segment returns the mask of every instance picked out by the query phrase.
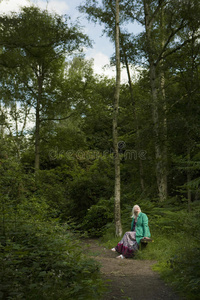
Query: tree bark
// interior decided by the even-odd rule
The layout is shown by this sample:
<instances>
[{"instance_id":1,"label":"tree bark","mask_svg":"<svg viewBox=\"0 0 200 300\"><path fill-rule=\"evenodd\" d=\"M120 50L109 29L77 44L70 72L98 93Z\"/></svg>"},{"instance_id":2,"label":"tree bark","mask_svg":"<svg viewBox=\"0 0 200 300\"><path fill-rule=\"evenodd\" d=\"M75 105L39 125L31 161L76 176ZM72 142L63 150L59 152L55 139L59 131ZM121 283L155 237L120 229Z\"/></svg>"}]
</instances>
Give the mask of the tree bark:
<instances>
[{"instance_id":1,"label":"tree bark","mask_svg":"<svg viewBox=\"0 0 200 300\"><path fill-rule=\"evenodd\" d=\"M122 234L121 216L120 199L120 159L118 147L118 116L119 106L120 84L120 76L121 78L120 69L120 53L119 32L119 0L116 0L116 4L115 19L116 24L115 25L115 45L116 67L116 82L114 98L113 117L113 139L114 155L115 177L115 186L114 190L115 198L115 232L117 237L120 237Z\"/></svg>"},{"instance_id":2,"label":"tree bark","mask_svg":"<svg viewBox=\"0 0 200 300\"><path fill-rule=\"evenodd\" d=\"M191 153L193 142L193 141L191 138L190 129L190 125L191 127L190 121L187 121L187 168L187 192L188 208L188 212L191 212L192 208L191 206L192 200L192 192L189 186L189 182L190 183L192 179L191 160ZM195 55L194 51L195 45L194 32L192 33L191 50L191 69L189 73L189 83L190 81L189 88L189 93L188 99L187 110L189 115L192 115L192 103L194 103L193 95L192 91L194 90L195 83L194 79L195 65Z\"/></svg>"},{"instance_id":3,"label":"tree bark","mask_svg":"<svg viewBox=\"0 0 200 300\"><path fill-rule=\"evenodd\" d=\"M153 56L154 50L152 44L151 29L152 31L152 21L150 17L150 9L148 1L144 0L143 3L144 3L145 23L147 50L149 63L150 79L151 90L152 100L152 113L153 125L155 145L155 151L156 173L158 191L158 194L160 201L164 201L167 197L166 190L166 173L161 144L160 130L159 125L159 106L157 86L158 77L156 73L156 64Z\"/></svg>"},{"instance_id":4,"label":"tree bark","mask_svg":"<svg viewBox=\"0 0 200 300\"><path fill-rule=\"evenodd\" d=\"M35 173L38 169L39 171L40 165L40 103L39 99L37 99L36 110L36 122L35 139Z\"/></svg>"},{"instance_id":5,"label":"tree bark","mask_svg":"<svg viewBox=\"0 0 200 300\"><path fill-rule=\"evenodd\" d=\"M42 91L43 79L41 74L40 73L37 77L38 81L38 95L36 105L36 121L35 138L35 172L37 172L40 168L40 108L42 97Z\"/></svg>"},{"instance_id":6,"label":"tree bark","mask_svg":"<svg viewBox=\"0 0 200 300\"><path fill-rule=\"evenodd\" d=\"M189 182L190 183L192 179L191 172L190 168L191 156L190 146L188 144L187 155L187 169L188 167L187 172L187 191L188 207L188 212L191 212L191 208L192 196L191 190L189 186Z\"/></svg>"},{"instance_id":7,"label":"tree bark","mask_svg":"<svg viewBox=\"0 0 200 300\"><path fill-rule=\"evenodd\" d=\"M160 86L162 102L163 118L163 131L162 133L163 139L162 157L163 163L163 171L164 169L163 175L164 187L163 185L165 198L167 198L168 194L168 156L167 137L167 130L168 132L167 125L167 114L166 116L167 108L166 100L165 85L165 80L164 63L163 58L160 62ZM161 44L163 50L164 48L165 43L164 24L164 16L163 7L161 7L161 20L160 24L161 30Z\"/></svg>"}]
</instances>

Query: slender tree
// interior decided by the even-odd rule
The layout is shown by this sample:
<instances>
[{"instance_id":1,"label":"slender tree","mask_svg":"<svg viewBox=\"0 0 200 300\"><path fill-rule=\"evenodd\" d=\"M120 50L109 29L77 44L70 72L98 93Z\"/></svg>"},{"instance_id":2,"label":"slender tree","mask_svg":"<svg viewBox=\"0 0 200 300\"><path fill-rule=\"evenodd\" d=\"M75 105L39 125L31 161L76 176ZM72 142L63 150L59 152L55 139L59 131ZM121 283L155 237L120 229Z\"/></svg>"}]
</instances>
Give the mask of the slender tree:
<instances>
[{"instance_id":1,"label":"slender tree","mask_svg":"<svg viewBox=\"0 0 200 300\"><path fill-rule=\"evenodd\" d=\"M116 236L121 236L122 234L121 216L120 203L120 157L118 147L118 116L119 108L120 86L120 72L121 74L120 65L120 41L119 32L120 34L119 25L119 0L116 0L115 13L116 14L115 19L115 46L116 68L116 84L114 97L113 116L113 141L114 153L115 175L115 220Z\"/></svg>"},{"instance_id":2,"label":"slender tree","mask_svg":"<svg viewBox=\"0 0 200 300\"><path fill-rule=\"evenodd\" d=\"M115 198L115 220L116 236L121 236L122 232L121 220L120 203L120 159L118 147L118 120L119 106L120 84L120 63L121 59L120 54L120 28L119 24L122 20L119 13L120 7L120 1L118 0L106 1L108 0L103 0L102 6L95 2L90 0L86 0L85 5L79 7L80 11L88 13L88 19L96 22L97 20L105 25L105 31L115 44L115 55L116 77L116 81L114 97L113 114L113 143L114 153L115 175L115 186L114 190Z\"/></svg>"}]
</instances>

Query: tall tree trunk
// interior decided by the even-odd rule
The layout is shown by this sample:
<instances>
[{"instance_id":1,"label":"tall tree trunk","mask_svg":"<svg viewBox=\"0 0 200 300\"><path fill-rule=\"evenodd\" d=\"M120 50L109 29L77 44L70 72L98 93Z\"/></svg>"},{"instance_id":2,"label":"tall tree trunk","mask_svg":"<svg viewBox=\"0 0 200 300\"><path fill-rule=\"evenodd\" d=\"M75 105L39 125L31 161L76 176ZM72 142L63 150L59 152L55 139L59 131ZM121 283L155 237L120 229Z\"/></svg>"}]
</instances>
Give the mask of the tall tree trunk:
<instances>
[{"instance_id":1,"label":"tall tree trunk","mask_svg":"<svg viewBox=\"0 0 200 300\"><path fill-rule=\"evenodd\" d=\"M39 171L40 165L40 104L39 99L37 99L36 110L36 122L35 139L35 173L38 169Z\"/></svg>"},{"instance_id":2,"label":"tall tree trunk","mask_svg":"<svg viewBox=\"0 0 200 300\"><path fill-rule=\"evenodd\" d=\"M116 83L114 99L113 118L113 140L114 154L115 176L115 232L117 237L120 237L122 234L121 216L120 201L120 159L118 147L118 110L119 106L120 84L120 54L119 33L119 0L116 0L115 23L116 21L115 28L115 44L116 66Z\"/></svg>"},{"instance_id":3,"label":"tall tree trunk","mask_svg":"<svg viewBox=\"0 0 200 300\"><path fill-rule=\"evenodd\" d=\"M163 188L163 192L165 196L166 199L168 195L168 155L167 136L167 118L166 114L167 110L166 102L165 89L165 75L163 70L161 70L160 79L161 90L161 94L163 106L163 118L162 122L163 126L162 139L163 143L162 148L162 153L163 171L163 181L164 183ZM162 67L162 61L161 63L161 69Z\"/></svg>"},{"instance_id":4,"label":"tall tree trunk","mask_svg":"<svg viewBox=\"0 0 200 300\"><path fill-rule=\"evenodd\" d=\"M4 116L2 106L2 102L0 99L0 113L1 111L0 120L0 136L3 137L4 137L4 122L5 124L4 120Z\"/></svg>"},{"instance_id":5,"label":"tall tree trunk","mask_svg":"<svg viewBox=\"0 0 200 300\"><path fill-rule=\"evenodd\" d=\"M123 42L123 38L122 41L122 49L125 62L127 73L129 85L130 94L131 98L131 100L133 107L133 114L135 119L136 125L136 137L137 135L136 150L138 154L141 149L140 148L140 137L139 130L138 121L135 108L135 104L133 90L131 77L129 68L128 59L127 57L125 48ZM144 173L143 162L140 158L139 161L139 166L140 182L141 188L144 193L145 188L144 177Z\"/></svg>"},{"instance_id":6,"label":"tall tree trunk","mask_svg":"<svg viewBox=\"0 0 200 300\"><path fill-rule=\"evenodd\" d=\"M36 122L35 139L35 172L40 169L40 109L42 94L42 87L43 81L42 76L39 75L38 78L38 94L36 106Z\"/></svg>"},{"instance_id":7,"label":"tall tree trunk","mask_svg":"<svg viewBox=\"0 0 200 300\"><path fill-rule=\"evenodd\" d=\"M189 184L191 181L192 180L190 167L192 166L190 165L191 159L191 154L190 147L188 144L187 155L187 190L188 206L188 211L191 212L191 207L192 197L191 190L189 186Z\"/></svg>"},{"instance_id":8,"label":"tall tree trunk","mask_svg":"<svg viewBox=\"0 0 200 300\"><path fill-rule=\"evenodd\" d=\"M150 15L150 9L148 1L144 0L145 26L146 33L147 49L149 63L150 79L151 90L152 100L152 113L153 125L154 135L155 151L156 173L158 192L158 194L160 201L164 201L167 197L166 192L166 173L164 164L163 160L163 156L161 144L161 140L159 124L159 103L157 87L157 82L158 80L156 72L156 64L153 56L154 50L152 46L152 39L151 35L152 25Z\"/></svg>"},{"instance_id":9,"label":"tall tree trunk","mask_svg":"<svg viewBox=\"0 0 200 300\"><path fill-rule=\"evenodd\" d=\"M14 110L13 112L13 116L15 123L15 132L14 143L16 147L16 151L17 149L16 154L18 159L22 158L21 157L20 150L19 132L18 123L18 118L17 105L16 101L15 101L13 109Z\"/></svg>"},{"instance_id":10,"label":"tall tree trunk","mask_svg":"<svg viewBox=\"0 0 200 300\"><path fill-rule=\"evenodd\" d=\"M162 134L163 138L162 156L163 164L163 175L164 187L163 185L165 198L167 198L168 194L168 156L167 137L167 114L166 116L167 108L166 100L165 85L165 80L164 63L163 58L160 62L160 86L162 102L163 118L162 125L163 123L163 130ZM160 24L161 30L161 44L163 50L164 48L165 43L164 24L164 14L163 7L161 7L161 20Z\"/></svg>"},{"instance_id":11,"label":"tall tree trunk","mask_svg":"<svg viewBox=\"0 0 200 300\"><path fill-rule=\"evenodd\" d=\"M161 139L159 127L159 117L158 104L158 100L156 82L156 70L155 66L151 63L150 70L150 78L152 97L152 110L153 126L154 134L155 152L156 172L157 184L158 190L158 194L160 201L164 201L167 197L166 192L166 172L163 158L163 154L161 146Z\"/></svg>"},{"instance_id":12,"label":"tall tree trunk","mask_svg":"<svg viewBox=\"0 0 200 300\"><path fill-rule=\"evenodd\" d=\"M187 125L188 129L187 127L187 193L188 207L188 211L191 212L192 194L189 184L190 183L192 179L191 162L191 152L193 143L194 143L192 139L191 140L190 127L192 125L190 120L188 120ZM194 32L192 33L191 52L191 69L189 73L189 92L187 108L188 115L191 116L192 114L192 103L194 103L193 94L193 92L195 84L194 78L195 70L195 55L194 51L195 45Z\"/></svg>"}]
</instances>

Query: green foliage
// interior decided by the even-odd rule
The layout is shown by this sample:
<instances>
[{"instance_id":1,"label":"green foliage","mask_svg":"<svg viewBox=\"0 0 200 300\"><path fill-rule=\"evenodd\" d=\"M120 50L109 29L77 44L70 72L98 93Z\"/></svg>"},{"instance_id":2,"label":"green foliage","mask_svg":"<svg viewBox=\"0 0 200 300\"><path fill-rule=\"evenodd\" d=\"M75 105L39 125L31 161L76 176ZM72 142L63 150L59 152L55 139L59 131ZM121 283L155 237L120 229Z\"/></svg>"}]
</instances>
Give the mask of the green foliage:
<instances>
[{"instance_id":1,"label":"green foliage","mask_svg":"<svg viewBox=\"0 0 200 300\"><path fill-rule=\"evenodd\" d=\"M86 36L80 32L78 26L71 24L69 18L51 14L31 6L9 16L1 16L2 29L0 33L1 43L0 61L1 85L1 102L0 171L0 221L1 239L0 258L2 291L4 299L98 299L101 293L101 282L97 265L92 261L85 259L80 250L79 243L71 233L77 231L86 231L91 236L100 236L110 249L119 241L115 238L113 193L114 187L114 173L112 151L112 122L114 81L103 77L94 76L92 61L87 61L81 56L76 57L70 62L66 54L79 49L81 45L89 45ZM148 55L144 33L135 38L121 27L121 39L126 49L121 61L135 62L135 58L142 63L142 69L131 93L128 84L121 85L119 116L119 140L124 142L125 147L121 151L121 199L123 231L130 230L132 206L137 203L148 216L150 229L154 242L137 255L136 259L151 259L159 261L155 267L166 280L172 281L177 290L181 291L191 299L199 298L199 160L199 42L198 38L199 18L192 18L199 15L199 1L191 0L187 7L180 1L156 9L156 1L150 1L150 13L154 22L151 33L156 68L156 84L158 120L157 124L152 123L152 103L149 72L146 62ZM155 161L155 145L154 125L158 126L158 144L162 147L166 143L168 171L168 189L169 199L162 203L158 203ZM34 175L34 147L35 131L20 131L20 125L27 123L29 108L35 108L40 93L40 170ZM103 1L105 5L94 5L94 1L88 0L82 8L93 19L105 23L105 32L113 39L113 1ZM134 21L130 11L135 11L139 20L144 21L143 1L121 1L121 24ZM10 108L10 116L17 126L9 127L9 112L6 107ZM191 192L190 213L187 213L187 201ZM39 79L43 79L42 90L38 89ZM125 150L133 154L130 159L125 156ZM145 158L141 159L138 154L145 150ZM66 227L58 225L58 221L67 223ZM163 125L167 130L167 136L163 131ZM164 86L158 81L163 78ZM23 103L17 111L19 102Z\"/></svg>"},{"instance_id":2,"label":"green foliage","mask_svg":"<svg viewBox=\"0 0 200 300\"><path fill-rule=\"evenodd\" d=\"M1 246L0 262L1 268L1 282L0 289L3 299L68 299L93 299L100 296L102 283L100 279L98 265L93 261L86 259L83 255L78 241L68 232L67 228L62 227L55 222L51 223L43 222L33 218L17 222L15 226L9 225L10 230L6 232L6 238Z\"/></svg>"},{"instance_id":3,"label":"green foliage","mask_svg":"<svg viewBox=\"0 0 200 300\"><path fill-rule=\"evenodd\" d=\"M112 161L109 156L102 156L98 151L98 153L90 151L75 151L70 156L61 153L57 150L54 152L50 152L54 160L46 161L51 168L38 171L37 174L36 181L34 181L34 174L27 174L26 179L27 188L29 192L28 199L37 198L44 202L49 206L48 215L52 217L59 217L64 221L70 217L76 219L80 224L80 220L86 215L88 209L94 204L98 203L99 199L103 197L109 199L112 194L112 181L113 177L112 170ZM24 165L28 158L24 157L23 160Z\"/></svg>"},{"instance_id":4,"label":"green foliage","mask_svg":"<svg viewBox=\"0 0 200 300\"><path fill-rule=\"evenodd\" d=\"M81 228L86 231L91 237L98 237L102 236L105 232L106 228L106 225L113 220L114 216L114 202L110 200L106 200L102 199L95 205L92 205L88 210L86 215L83 220L83 223L81 224Z\"/></svg>"},{"instance_id":5,"label":"green foliage","mask_svg":"<svg viewBox=\"0 0 200 300\"><path fill-rule=\"evenodd\" d=\"M191 231L188 233L179 233L179 232L175 235L170 236L164 235L156 235L154 243L148 246L148 249L141 253L138 253L138 258L143 259L151 259L159 261L157 264L153 266L154 270L159 272L163 279L169 283L179 294L183 296L187 299L199 299L200 294L199 285L200 276L199 269L200 264L199 253L199 242L195 241L194 237L190 235ZM192 230L189 226L188 225L188 230Z\"/></svg>"},{"instance_id":6,"label":"green foliage","mask_svg":"<svg viewBox=\"0 0 200 300\"><path fill-rule=\"evenodd\" d=\"M56 173L50 172L38 173L38 177L32 174L24 174L20 164L13 158L8 159L1 159L0 193L0 293L1 298L6 299L68 299L98 299L102 293L103 289L99 271L99 266L93 261L86 258L82 253L80 243L69 231L69 225L61 226L56 220L57 213L55 207L51 207L51 201L47 201L48 194L46 188L50 188L50 193L54 192L47 184L53 185L56 181ZM43 185L44 190L43 195L39 183ZM55 192L52 196L56 197Z\"/></svg>"},{"instance_id":7,"label":"green foliage","mask_svg":"<svg viewBox=\"0 0 200 300\"><path fill-rule=\"evenodd\" d=\"M78 220L78 222L86 215L87 211L90 207L98 202L100 198L110 199L112 192L112 180L113 176L111 172L112 170L112 162L109 157L105 157L98 155L97 159L90 159L90 152L84 152L84 156L78 160L81 169L78 173L74 174L73 180L69 186L69 192L70 200L68 203L68 210L70 215Z\"/></svg>"},{"instance_id":8,"label":"green foliage","mask_svg":"<svg viewBox=\"0 0 200 300\"><path fill-rule=\"evenodd\" d=\"M199 268L200 264L199 253L199 239L200 235L199 224L199 206L197 206L195 211L191 213L187 213L185 210L173 212L168 209L164 213L162 209L161 212L162 216L158 217L154 220L152 225L154 242L143 252L138 254L138 258L146 259L149 258L158 260L158 264L153 268L158 271L159 271L162 277L171 284L172 284L177 291L187 297L187 299L198 299L200 295L199 285L200 277Z\"/></svg>"},{"instance_id":9,"label":"green foliage","mask_svg":"<svg viewBox=\"0 0 200 300\"><path fill-rule=\"evenodd\" d=\"M200 293L200 248L198 247L193 248L188 245L184 248L184 252L180 250L180 254L175 256L171 259L170 260L169 264L173 271L173 284L180 293L183 293L187 295L188 299L199 299Z\"/></svg>"}]
</instances>

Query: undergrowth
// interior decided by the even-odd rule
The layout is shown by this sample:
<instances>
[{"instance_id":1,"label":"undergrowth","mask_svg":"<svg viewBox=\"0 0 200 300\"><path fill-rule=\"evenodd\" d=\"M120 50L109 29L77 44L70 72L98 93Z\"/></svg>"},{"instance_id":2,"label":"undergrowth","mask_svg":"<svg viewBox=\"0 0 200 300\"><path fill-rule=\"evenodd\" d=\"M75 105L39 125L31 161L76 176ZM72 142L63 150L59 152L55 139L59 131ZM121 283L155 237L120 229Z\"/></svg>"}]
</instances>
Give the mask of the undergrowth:
<instances>
[{"instance_id":1,"label":"undergrowth","mask_svg":"<svg viewBox=\"0 0 200 300\"><path fill-rule=\"evenodd\" d=\"M68 227L59 225L57 221L42 221L34 218L26 219L20 218L19 222L13 218L1 225L0 263L0 299L19 300L35 300L39 299L44 300L68 300L75 299L79 300L86 299L100 299L104 289L104 285L101 277L98 263L93 260L86 257L81 250L80 242L68 231Z\"/></svg>"},{"instance_id":2,"label":"undergrowth","mask_svg":"<svg viewBox=\"0 0 200 300\"><path fill-rule=\"evenodd\" d=\"M157 207L152 205L151 203L148 211L148 204L146 205L147 209L142 211L147 212L149 221L153 243L149 243L142 251L138 251L133 259L154 260L157 262L153 265L153 270L157 271L165 281L169 284L184 298L190 300L195 300L200 299L200 245L199 243L200 239L199 224L200 208L197 204L192 213L188 213L184 207ZM101 240L105 247L110 248L115 247L121 238L116 238L114 234L115 230L113 222L112 224L107 225L107 230ZM125 210L124 216L122 212L122 219L124 231L123 233L130 230L130 220L127 216L127 210Z\"/></svg>"}]
</instances>

